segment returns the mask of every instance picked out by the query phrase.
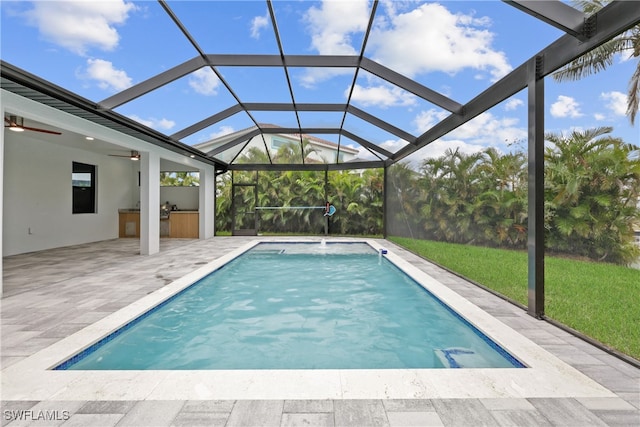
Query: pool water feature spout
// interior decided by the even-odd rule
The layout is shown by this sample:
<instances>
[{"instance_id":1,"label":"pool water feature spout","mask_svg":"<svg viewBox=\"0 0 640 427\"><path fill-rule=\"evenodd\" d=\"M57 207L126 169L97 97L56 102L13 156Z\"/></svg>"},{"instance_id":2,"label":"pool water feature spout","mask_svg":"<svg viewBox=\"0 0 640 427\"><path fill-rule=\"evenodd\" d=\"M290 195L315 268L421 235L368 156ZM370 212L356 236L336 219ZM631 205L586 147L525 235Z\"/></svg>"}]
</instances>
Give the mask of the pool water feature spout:
<instances>
[{"instance_id":1,"label":"pool water feature spout","mask_svg":"<svg viewBox=\"0 0 640 427\"><path fill-rule=\"evenodd\" d=\"M383 255L387 254L389 252L386 249L382 248L380 248L378 252L378 263L381 264L382 256Z\"/></svg>"}]
</instances>

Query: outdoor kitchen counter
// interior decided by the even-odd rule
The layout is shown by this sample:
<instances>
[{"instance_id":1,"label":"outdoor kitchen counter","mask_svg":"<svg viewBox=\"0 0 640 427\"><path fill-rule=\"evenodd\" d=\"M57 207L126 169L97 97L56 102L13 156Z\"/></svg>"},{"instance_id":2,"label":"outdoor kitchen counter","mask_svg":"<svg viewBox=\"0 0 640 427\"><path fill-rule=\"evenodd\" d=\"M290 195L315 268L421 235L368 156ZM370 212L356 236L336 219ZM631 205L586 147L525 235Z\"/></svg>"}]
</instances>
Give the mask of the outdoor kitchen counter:
<instances>
[{"instance_id":1,"label":"outdoor kitchen counter","mask_svg":"<svg viewBox=\"0 0 640 427\"><path fill-rule=\"evenodd\" d=\"M199 238L199 212L194 210L194 211L179 210L177 211L171 211L169 215L169 221L170 225L169 232L169 237L174 238Z\"/></svg>"},{"instance_id":2,"label":"outdoor kitchen counter","mask_svg":"<svg viewBox=\"0 0 640 427\"><path fill-rule=\"evenodd\" d=\"M199 210L178 210L176 211L171 211L169 215L169 219L163 219L160 223L168 222L168 237L175 238L199 238ZM119 237L140 237L140 211L136 209L119 209ZM166 237L167 233L161 233L162 237ZM160 228L164 228L162 223Z\"/></svg>"}]
</instances>

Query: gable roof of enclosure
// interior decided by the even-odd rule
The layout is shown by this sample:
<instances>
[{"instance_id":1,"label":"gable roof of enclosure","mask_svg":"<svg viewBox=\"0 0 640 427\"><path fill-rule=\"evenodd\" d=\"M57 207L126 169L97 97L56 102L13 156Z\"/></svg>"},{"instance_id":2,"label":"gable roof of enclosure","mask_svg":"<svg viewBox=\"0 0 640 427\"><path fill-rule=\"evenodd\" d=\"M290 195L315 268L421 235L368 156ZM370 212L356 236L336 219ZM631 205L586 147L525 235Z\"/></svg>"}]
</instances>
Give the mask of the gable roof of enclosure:
<instances>
[{"instance_id":1,"label":"gable roof of enclosure","mask_svg":"<svg viewBox=\"0 0 640 427\"><path fill-rule=\"evenodd\" d=\"M277 52L273 54L224 54L204 51L204 43L181 19L169 2L160 0L159 4L194 52L193 57L105 99L90 101L4 61L0 64L3 89L152 143L215 165L219 169L283 169L332 170L388 166L403 159L525 88L530 78L527 70L530 62L537 59L536 78L541 78L640 22L640 9L634 1L614 1L592 16L588 16L560 1L505 1L500 6L531 16L565 33L496 82L478 93L468 102L456 101L420 82L390 68L367 56L367 46L380 2L371 1L368 24L364 30L359 54L353 55L310 55L288 54L278 27L278 18L273 1L267 0L266 5ZM117 108L154 93L181 78L203 69L211 70L234 101L233 105L198 120L171 134L164 134L117 112ZM238 151L255 136L280 133L302 135L334 135L338 146L360 147L370 154L368 161L341 164L337 155L334 162L322 164L306 163L303 157L297 164L251 164L221 160L220 154L227 150ZM422 134L417 135L355 105L353 101L353 92L362 73L374 76L389 85L447 112L447 116ZM292 72L299 69L339 70L347 73L351 83L342 102L308 102L297 97L292 82ZM229 77L237 69L277 69L284 78L286 102L252 102L240 96ZM245 115L253 125L210 153L201 152L188 143L188 138L235 115ZM345 123L353 118L404 142L395 149L387 148L381 140L374 140L349 128ZM263 126L256 116L260 112L290 112L296 118L292 126ZM321 126L308 126L303 118L304 113L329 113L335 118L332 124ZM193 2L190 7L198 7L199 2ZM241 9L244 2L236 2Z\"/></svg>"}]
</instances>

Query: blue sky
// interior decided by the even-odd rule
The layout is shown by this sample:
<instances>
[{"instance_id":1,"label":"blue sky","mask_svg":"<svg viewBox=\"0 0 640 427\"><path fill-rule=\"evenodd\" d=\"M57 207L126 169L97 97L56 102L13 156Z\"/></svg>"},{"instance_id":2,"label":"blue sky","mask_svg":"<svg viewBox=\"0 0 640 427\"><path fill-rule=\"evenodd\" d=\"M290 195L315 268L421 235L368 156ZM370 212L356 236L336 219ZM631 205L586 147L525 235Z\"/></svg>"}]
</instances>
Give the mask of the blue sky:
<instances>
[{"instance_id":1,"label":"blue sky","mask_svg":"<svg viewBox=\"0 0 640 427\"><path fill-rule=\"evenodd\" d=\"M198 55L157 1L142 1L16 2L3 0L1 4L1 55L4 60L96 103ZM502 2L492 1L380 1L365 56L461 103L465 103L562 35L560 31ZM621 56L609 70L578 82L557 84L550 77L545 80L546 131L563 132L600 126L613 126L613 135L640 146L640 123L632 127L625 115L627 84L638 62ZM371 8L370 1L277 1L273 4L285 54L310 54L359 55ZM169 5L206 54L279 54L265 1L167 1ZM120 107L116 111L169 135L237 103L234 98L210 69L203 69ZM511 143L526 139L526 95L523 91L419 152L415 159L440 154L450 147L472 152L491 146L507 152ZM353 105L417 136L448 114L442 109L364 72L359 73L352 96ZM292 102L283 71L275 68L218 68L241 102ZM346 102L354 76L351 69L293 69L289 70L296 102ZM365 122L350 116L344 128L392 151L406 144L393 135L382 132ZM237 115L182 140L190 145L254 125L245 113ZM343 115L332 113L301 113L304 127L338 127ZM291 113L254 112L256 121L295 127L295 116ZM358 147L355 142L343 138L341 143ZM337 136L317 135L336 142ZM372 156L363 150L362 157Z\"/></svg>"}]
</instances>

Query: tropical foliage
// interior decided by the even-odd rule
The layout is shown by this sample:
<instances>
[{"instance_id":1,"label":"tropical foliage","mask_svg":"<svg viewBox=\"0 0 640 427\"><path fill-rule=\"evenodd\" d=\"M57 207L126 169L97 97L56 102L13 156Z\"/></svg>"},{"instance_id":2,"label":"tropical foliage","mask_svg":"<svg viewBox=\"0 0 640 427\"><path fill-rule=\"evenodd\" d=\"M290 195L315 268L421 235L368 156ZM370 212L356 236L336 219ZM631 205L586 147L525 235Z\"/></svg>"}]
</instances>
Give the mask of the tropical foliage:
<instances>
[{"instance_id":1,"label":"tropical foliage","mask_svg":"<svg viewBox=\"0 0 640 427\"><path fill-rule=\"evenodd\" d=\"M256 219L259 233L268 233L324 234L326 218L323 216L325 203L327 199L336 207L337 212L330 220L331 233L347 235L382 235L383 207L383 171L375 169L360 172L338 171L328 173L327 188L325 188L325 173L312 171L288 171L280 172L272 171L248 172L236 171L222 175L218 178L217 189L216 226L217 230L230 231L232 226L232 206L231 202L233 182L246 184L242 186L235 185L236 211L256 210L257 218L249 215L236 215L236 229L253 228ZM250 182L255 183L255 187L245 185ZM254 203L256 192L258 203Z\"/></svg>"},{"instance_id":2,"label":"tropical foliage","mask_svg":"<svg viewBox=\"0 0 640 427\"><path fill-rule=\"evenodd\" d=\"M502 154L491 148L480 153L467 154L451 149L441 157L424 160L419 173L411 173L406 165L394 165L389 174L394 193L387 196L395 204L388 209L390 213L388 234L448 242L525 249L527 240L527 195L526 154L519 151ZM546 246L548 251L572 254L615 263L626 263L636 259L640 255L634 242L634 226L640 225L640 162L638 148L610 136L611 128L598 128L580 132L576 131L568 136L549 134L546 138L549 145L545 154L545 204Z\"/></svg>"},{"instance_id":3,"label":"tropical foliage","mask_svg":"<svg viewBox=\"0 0 640 427\"><path fill-rule=\"evenodd\" d=\"M506 154L490 148L478 153L467 154L457 150L448 150L441 157L425 159L416 170L402 163L391 166L387 173L388 188L386 212L387 234L421 239L504 248L525 249L527 242L527 155L520 148ZM546 247L549 252L565 253L620 264L635 260L640 254L634 241L634 226L640 226L640 149L610 135L612 128L605 127L575 132L568 135L548 134L545 156L545 209ZM384 174L381 169L360 171L329 171L325 189L325 172L299 171L273 172L234 172L233 181L237 183L255 183L255 186L235 186L236 205L245 207L249 213L244 220L236 215L236 228L244 224L250 229L257 220L259 232L324 234L325 219L321 209L327 199L337 207L337 214L331 218L331 233L346 235L379 235L383 233L383 200ZM231 230L231 175L223 174L218 182L217 229ZM292 147L283 155L291 155L296 148ZM278 206L285 209L265 209ZM301 152L298 143L296 156Z\"/></svg>"},{"instance_id":4,"label":"tropical foliage","mask_svg":"<svg viewBox=\"0 0 640 427\"><path fill-rule=\"evenodd\" d=\"M527 189L525 157L522 153L501 154L492 147L480 153L466 154L456 150L448 150L442 157L426 159L422 164L419 174L412 174L405 165L394 166L389 174L391 183L397 193L395 202L396 219L390 218L389 234L449 242L520 248L526 244L527 234ZM406 179L413 181L413 186Z\"/></svg>"},{"instance_id":5,"label":"tropical foliage","mask_svg":"<svg viewBox=\"0 0 640 427\"><path fill-rule=\"evenodd\" d=\"M617 55L636 60L636 68L628 83L627 111L631 124L634 124L640 102L640 26L636 26L612 39L566 65L553 74L554 79L558 81L574 81L604 70L613 64ZM612 0L575 0L571 3L588 14L594 14Z\"/></svg>"},{"instance_id":6,"label":"tropical foliage","mask_svg":"<svg viewBox=\"0 0 640 427\"><path fill-rule=\"evenodd\" d=\"M546 137L553 145L547 148L545 155L546 169L546 201L548 236L548 247L559 252L570 252L596 259L619 263L637 256L637 248L633 243L633 224L638 224L639 214L638 204L640 195L640 161L638 157L638 148L625 143L620 139L606 136L613 129L605 127L579 132L575 131L568 137L552 134Z\"/></svg>"},{"instance_id":7,"label":"tropical foliage","mask_svg":"<svg viewBox=\"0 0 640 427\"><path fill-rule=\"evenodd\" d=\"M187 172L160 172L160 186L199 186L199 172L185 171Z\"/></svg>"}]
</instances>

